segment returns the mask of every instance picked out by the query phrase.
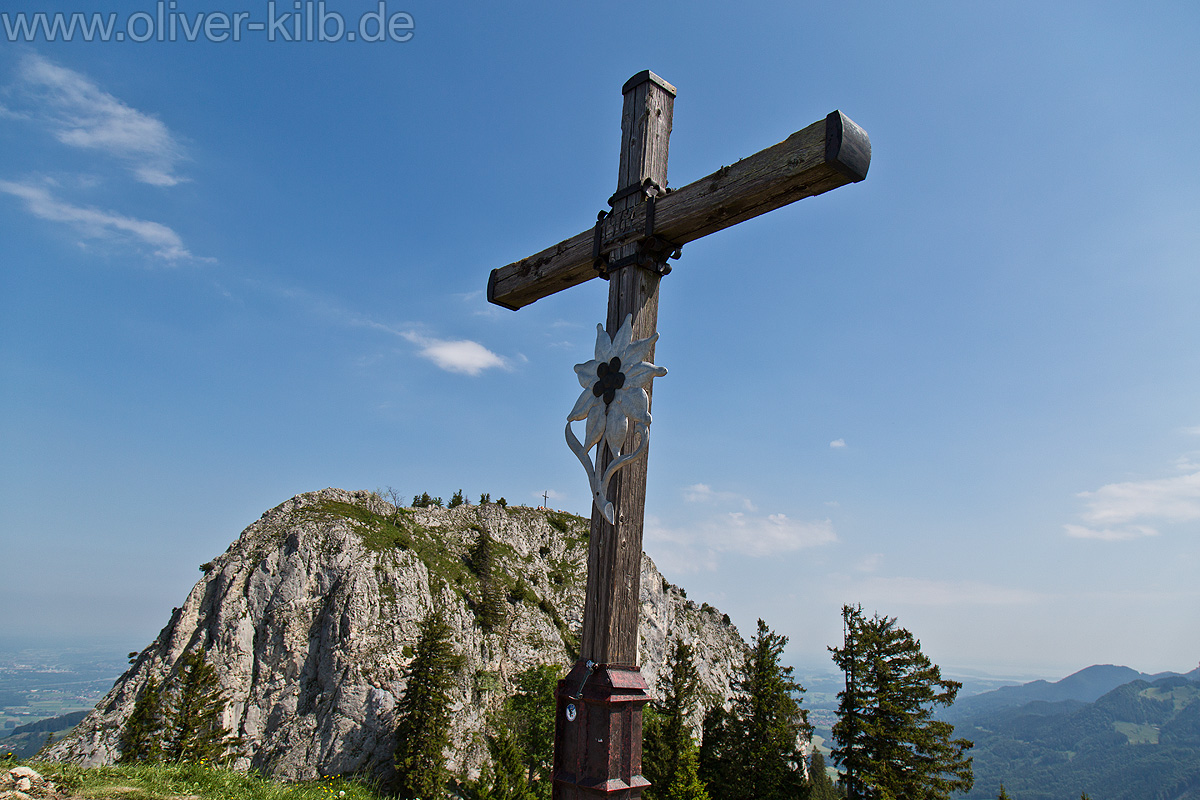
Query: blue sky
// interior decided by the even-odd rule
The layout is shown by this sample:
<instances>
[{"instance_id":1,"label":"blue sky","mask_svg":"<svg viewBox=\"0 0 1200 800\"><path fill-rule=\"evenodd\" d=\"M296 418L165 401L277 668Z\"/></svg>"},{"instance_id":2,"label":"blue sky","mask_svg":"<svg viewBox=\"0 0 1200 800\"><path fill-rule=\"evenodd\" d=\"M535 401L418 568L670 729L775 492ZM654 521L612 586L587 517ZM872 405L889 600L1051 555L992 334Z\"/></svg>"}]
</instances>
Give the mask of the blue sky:
<instances>
[{"instance_id":1,"label":"blue sky","mask_svg":"<svg viewBox=\"0 0 1200 800\"><path fill-rule=\"evenodd\" d=\"M1200 657L1200 151L1193 144L1200 122L1200 11L1192 4L790 3L455 4L388 0L385 13L411 16L409 41L287 42L247 30L239 41L0 41L0 547L5 555L0 638L107 639L133 651L151 639L210 559L265 510L297 493L330 486L492 497L589 513L586 477L561 436L579 388L571 367L590 358L608 287L596 280L513 313L485 303L488 272L586 229L615 187L622 83L647 67L678 86L669 178L680 187L840 109L870 133L874 155L868 179L691 243L663 285L656 361L671 371L655 383L645 547L668 577L731 615L747 635L758 616L791 638L789 657L805 670L829 669L825 646L838 644L843 602L899 617L943 667L1059 677L1094 662L1186 672ZM177 2L177 11L268 18L264 1L236 6ZM351 25L379 3L326 2ZM110 2L122 25L156 5ZM5 11L91 11L54 1Z\"/></svg>"}]
</instances>

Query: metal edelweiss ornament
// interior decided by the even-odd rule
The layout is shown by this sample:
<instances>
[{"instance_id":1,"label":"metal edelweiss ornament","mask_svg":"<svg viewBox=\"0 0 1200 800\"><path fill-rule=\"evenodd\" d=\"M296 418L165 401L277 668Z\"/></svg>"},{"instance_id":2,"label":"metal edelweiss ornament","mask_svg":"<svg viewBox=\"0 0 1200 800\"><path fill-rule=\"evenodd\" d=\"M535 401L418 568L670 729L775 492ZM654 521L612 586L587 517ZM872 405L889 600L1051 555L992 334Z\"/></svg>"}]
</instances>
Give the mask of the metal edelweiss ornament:
<instances>
[{"instance_id":1,"label":"metal edelweiss ornament","mask_svg":"<svg viewBox=\"0 0 1200 800\"><path fill-rule=\"evenodd\" d=\"M627 315L621 327L610 340L602 325L597 325L597 339L594 359L573 367L584 390L567 418L566 441L585 468L593 494L594 503L610 524L615 524L613 504L606 497L609 483L616 472L644 453L647 446L651 418L647 389L654 377L665 376L667 369L645 361L658 337L657 333L648 338L634 341L632 337L632 315ZM625 454L620 452L625 442L631 420L640 434L640 442L633 452ZM601 455L605 442L614 457L602 476L598 474ZM585 436L582 445L572 430L571 422L586 419ZM597 446L594 465L588 453L593 446Z\"/></svg>"}]
</instances>

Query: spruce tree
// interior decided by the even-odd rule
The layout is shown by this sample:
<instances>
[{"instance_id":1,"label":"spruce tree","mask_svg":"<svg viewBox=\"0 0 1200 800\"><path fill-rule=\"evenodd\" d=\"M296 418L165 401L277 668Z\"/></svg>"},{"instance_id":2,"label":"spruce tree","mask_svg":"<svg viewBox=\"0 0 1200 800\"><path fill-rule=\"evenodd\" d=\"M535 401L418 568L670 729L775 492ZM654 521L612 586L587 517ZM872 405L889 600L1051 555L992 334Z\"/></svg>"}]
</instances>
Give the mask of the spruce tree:
<instances>
[{"instance_id":1,"label":"spruce tree","mask_svg":"<svg viewBox=\"0 0 1200 800\"><path fill-rule=\"evenodd\" d=\"M1012 800L1011 796L1007 792L1003 784L1000 784L1000 791L997 800ZM1085 800L1086 800L1086 794L1085 796Z\"/></svg>"},{"instance_id":2,"label":"spruce tree","mask_svg":"<svg viewBox=\"0 0 1200 800\"><path fill-rule=\"evenodd\" d=\"M485 632L491 633L503 627L506 615L506 609L504 596L505 586L497 564L495 542L487 532L481 530L470 554L470 562L480 581L480 594L476 609L476 615Z\"/></svg>"},{"instance_id":3,"label":"spruce tree","mask_svg":"<svg viewBox=\"0 0 1200 800\"><path fill-rule=\"evenodd\" d=\"M664 722L653 702L643 707L642 720L642 750L641 773L651 784L643 790L643 797L647 800L659 800L663 797L667 782L665 778L670 760L667 751L663 730Z\"/></svg>"},{"instance_id":4,"label":"spruce tree","mask_svg":"<svg viewBox=\"0 0 1200 800\"><path fill-rule=\"evenodd\" d=\"M814 748L810 757L809 766L809 800L837 800L837 794L832 782L826 770L825 760L821 752Z\"/></svg>"},{"instance_id":5,"label":"spruce tree","mask_svg":"<svg viewBox=\"0 0 1200 800\"><path fill-rule=\"evenodd\" d=\"M161 737L164 726L162 692L156 679L152 675L139 694L133 708L122 729L119 746L121 754L118 760L123 763L146 762L159 762L162 758L162 746Z\"/></svg>"},{"instance_id":6,"label":"spruce tree","mask_svg":"<svg viewBox=\"0 0 1200 800\"><path fill-rule=\"evenodd\" d=\"M463 659L453 651L450 628L439 613L431 612L421 621L419 638L414 657L406 670L406 686L397 708L396 749L397 791L402 800L443 800L449 775L446 765L445 750L450 745L449 736L451 694Z\"/></svg>"},{"instance_id":7,"label":"spruce tree","mask_svg":"<svg viewBox=\"0 0 1200 800\"><path fill-rule=\"evenodd\" d=\"M674 776L667 788L665 795L660 795L665 800L710 800L710 796L698 773L698 748L692 743L681 755L676 765Z\"/></svg>"},{"instance_id":8,"label":"spruce tree","mask_svg":"<svg viewBox=\"0 0 1200 800\"><path fill-rule=\"evenodd\" d=\"M745 658L742 673L735 683L736 694L730 714L723 714L714 709L706 716L700 763L700 776L707 784L712 795L723 800L789 800L803 793L802 755L798 749L799 738L808 732L807 716L796 696L804 690L792 677L792 668L783 666L779 661L788 639L771 631L763 621L759 619L757 633ZM715 740L710 748L709 736Z\"/></svg>"},{"instance_id":9,"label":"spruce tree","mask_svg":"<svg viewBox=\"0 0 1200 800\"><path fill-rule=\"evenodd\" d=\"M556 701L554 693L562 670L556 665L540 665L529 668L516 676L516 693L507 701L511 719L515 719L518 740L524 752L527 780L533 797L550 798L552 786L553 745L555 732Z\"/></svg>"},{"instance_id":10,"label":"spruce tree","mask_svg":"<svg viewBox=\"0 0 1200 800\"><path fill-rule=\"evenodd\" d=\"M220 718L226 702L213 666L207 662L204 648L183 655L178 664L178 681L173 691L166 695L163 714L166 720L163 739L162 754L165 760L178 763L196 763L203 761L219 763L226 760L237 743L222 726Z\"/></svg>"},{"instance_id":11,"label":"spruce tree","mask_svg":"<svg viewBox=\"0 0 1200 800\"><path fill-rule=\"evenodd\" d=\"M734 797L740 777L737 773L737 744L730 713L719 704L709 707L702 722L702 737L699 756L699 775L713 797L723 800Z\"/></svg>"},{"instance_id":12,"label":"spruce tree","mask_svg":"<svg viewBox=\"0 0 1200 800\"><path fill-rule=\"evenodd\" d=\"M510 726L497 719L493 719L491 726L494 732L487 735L486 740L492 762L489 775L482 782L486 788L483 796L490 800L534 800L527 777L527 766L524 749L519 744L517 735Z\"/></svg>"},{"instance_id":13,"label":"spruce tree","mask_svg":"<svg viewBox=\"0 0 1200 800\"><path fill-rule=\"evenodd\" d=\"M863 616L861 607L844 607L845 638L842 649L831 649L835 663L846 673L846 689L840 694L839 721L833 726L834 760L845 769L849 800L876 800L895 797L948 800L952 792L968 792L973 784L971 760L965 753L973 744L966 739L952 739L953 725L932 718L933 706L952 704L962 684L942 679L940 671L921 651L919 642L893 619L877 615L868 620Z\"/></svg>"},{"instance_id":14,"label":"spruce tree","mask_svg":"<svg viewBox=\"0 0 1200 800\"><path fill-rule=\"evenodd\" d=\"M699 676L694 664L692 648L677 637L667 659L666 670L658 682L658 698L652 702L649 712L643 716L643 775L653 784L644 792L648 800L662 800L667 797L678 778L682 762L689 758L699 764L690 721L699 700L700 687Z\"/></svg>"}]
</instances>

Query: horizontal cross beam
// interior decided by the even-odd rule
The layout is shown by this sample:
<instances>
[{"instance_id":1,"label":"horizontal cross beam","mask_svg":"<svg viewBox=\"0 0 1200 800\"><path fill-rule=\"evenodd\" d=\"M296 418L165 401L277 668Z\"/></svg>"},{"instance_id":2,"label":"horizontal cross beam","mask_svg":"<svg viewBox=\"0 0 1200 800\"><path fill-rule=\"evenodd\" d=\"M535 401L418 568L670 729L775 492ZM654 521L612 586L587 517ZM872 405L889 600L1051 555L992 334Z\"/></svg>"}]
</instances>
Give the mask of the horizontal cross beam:
<instances>
[{"instance_id":1,"label":"horizontal cross beam","mask_svg":"<svg viewBox=\"0 0 1200 800\"><path fill-rule=\"evenodd\" d=\"M655 200L654 236L679 246L780 207L866 178L872 150L866 132L837 110L825 118L791 135L785 140ZM492 271L488 285L488 302L514 310L600 275L593 266L594 229L590 229L541 252ZM645 231L647 204L641 202L629 210L606 218L601 236L605 251L637 240Z\"/></svg>"}]
</instances>

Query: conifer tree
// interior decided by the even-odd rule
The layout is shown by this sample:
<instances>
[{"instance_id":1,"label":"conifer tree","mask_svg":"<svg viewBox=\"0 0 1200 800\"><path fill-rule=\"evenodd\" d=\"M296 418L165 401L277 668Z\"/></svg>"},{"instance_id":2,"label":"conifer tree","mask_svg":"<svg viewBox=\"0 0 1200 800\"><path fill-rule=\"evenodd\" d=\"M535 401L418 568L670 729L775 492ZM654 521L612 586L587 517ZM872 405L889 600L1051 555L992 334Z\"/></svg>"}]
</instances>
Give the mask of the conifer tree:
<instances>
[{"instance_id":1,"label":"conifer tree","mask_svg":"<svg viewBox=\"0 0 1200 800\"><path fill-rule=\"evenodd\" d=\"M845 771L849 800L877 800L896 797L947 800L952 792L968 792L973 784L971 758L964 754L973 744L966 739L952 739L953 725L932 718L933 706L952 704L961 684L941 678L940 670L920 651L920 643L908 631L896 625L896 619L877 616L868 620L863 616L861 607L843 607L846 634L842 649L831 649L834 661L846 673L846 689L840 694L839 721L833 726L834 759Z\"/></svg>"},{"instance_id":2,"label":"conifer tree","mask_svg":"<svg viewBox=\"0 0 1200 800\"><path fill-rule=\"evenodd\" d=\"M739 778L735 771L737 767L737 755L733 721L729 712L717 703L710 707L705 714L702 725L702 737L699 756L699 775L713 797L723 800L733 797Z\"/></svg>"},{"instance_id":3,"label":"conifer tree","mask_svg":"<svg viewBox=\"0 0 1200 800\"><path fill-rule=\"evenodd\" d=\"M529 800L550 797L552 788L551 777L555 728L556 701L554 694L561 670L556 664L533 666L516 675L514 680L516 692L506 699L493 727L509 730L519 753L523 783Z\"/></svg>"},{"instance_id":4,"label":"conifer tree","mask_svg":"<svg viewBox=\"0 0 1200 800\"><path fill-rule=\"evenodd\" d=\"M810 757L809 766L809 800L837 800L837 794L832 782L826 770L826 763L822 753L814 748Z\"/></svg>"},{"instance_id":5,"label":"conifer tree","mask_svg":"<svg viewBox=\"0 0 1200 800\"><path fill-rule=\"evenodd\" d=\"M504 625L506 613L504 594L505 587L496 563L495 544L489 533L481 529L470 555L470 562L480 581L480 595L476 613L481 625L487 633L493 632Z\"/></svg>"},{"instance_id":6,"label":"conifer tree","mask_svg":"<svg viewBox=\"0 0 1200 800\"><path fill-rule=\"evenodd\" d=\"M224 762L237 742L223 728L220 718L226 701L218 682L215 668L206 661L206 651L202 648L184 655L178 662L178 682L174 691L167 694L162 708L165 721L162 751L164 760L177 763Z\"/></svg>"},{"instance_id":7,"label":"conifer tree","mask_svg":"<svg viewBox=\"0 0 1200 800\"><path fill-rule=\"evenodd\" d=\"M676 765L672 781L667 787L663 800L710 800L710 796L698 773L698 748L692 743L681 755Z\"/></svg>"},{"instance_id":8,"label":"conifer tree","mask_svg":"<svg viewBox=\"0 0 1200 800\"><path fill-rule=\"evenodd\" d=\"M486 788L482 795L489 800L535 800L528 783L525 753L518 741L518 737L511 727L499 720L494 719L491 726L494 732L486 736L488 749L492 760L490 773L483 782Z\"/></svg>"},{"instance_id":9,"label":"conifer tree","mask_svg":"<svg viewBox=\"0 0 1200 800\"><path fill-rule=\"evenodd\" d=\"M397 708L396 750L397 788L399 797L405 800L443 800L449 775L446 765L445 750L450 745L449 736L451 694L463 659L453 651L450 628L439 613L431 612L421 621L419 638L414 657L406 670L406 686Z\"/></svg>"},{"instance_id":10,"label":"conifer tree","mask_svg":"<svg viewBox=\"0 0 1200 800\"><path fill-rule=\"evenodd\" d=\"M157 680L151 676L139 694L133 708L122 729L120 740L121 755L118 760L123 763L146 762L158 762L162 759L161 737L164 726L162 711L163 696Z\"/></svg>"},{"instance_id":11,"label":"conifer tree","mask_svg":"<svg viewBox=\"0 0 1200 800\"><path fill-rule=\"evenodd\" d=\"M1000 784L1000 791L997 800L1012 800L1011 796L1007 792L1003 784Z\"/></svg>"},{"instance_id":12,"label":"conifer tree","mask_svg":"<svg viewBox=\"0 0 1200 800\"><path fill-rule=\"evenodd\" d=\"M713 796L728 800L785 800L801 795L804 790L802 756L797 747L800 737L808 731L807 716L796 696L804 690L792 677L792 668L783 666L779 660L788 639L771 631L763 620L759 620L757 633L746 656L742 672L735 684L736 694L731 712L724 715L712 709L706 717L701 753L700 774ZM708 739L710 735L717 739L710 748Z\"/></svg>"},{"instance_id":13,"label":"conifer tree","mask_svg":"<svg viewBox=\"0 0 1200 800\"><path fill-rule=\"evenodd\" d=\"M699 700L700 687L699 676L694 664L692 648L677 637L667 659L666 670L658 682L658 698L652 702L648 713L643 715L643 774L652 784L643 795L650 800L661 800L667 797L678 778L683 760L690 758L698 764L698 754L690 724L690 719Z\"/></svg>"},{"instance_id":14,"label":"conifer tree","mask_svg":"<svg viewBox=\"0 0 1200 800\"><path fill-rule=\"evenodd\" d=\"M462 490L457 490L454 494L448 504L448 508L455 508L464 504L465 500Z\"/></svg>"}]
</instances>

